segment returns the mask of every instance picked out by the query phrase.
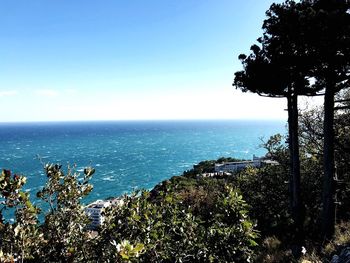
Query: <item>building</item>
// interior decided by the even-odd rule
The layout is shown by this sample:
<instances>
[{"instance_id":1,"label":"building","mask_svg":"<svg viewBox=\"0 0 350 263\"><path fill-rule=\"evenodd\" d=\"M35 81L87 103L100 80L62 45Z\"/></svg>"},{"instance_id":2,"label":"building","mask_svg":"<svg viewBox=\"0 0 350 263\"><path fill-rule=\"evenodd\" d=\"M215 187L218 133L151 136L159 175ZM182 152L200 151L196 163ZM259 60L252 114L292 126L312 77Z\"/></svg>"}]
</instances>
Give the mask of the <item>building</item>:
<instances>
[{"instance_id":1,"label":"building","mask_svg":"<svg viewBox=\"0 0 350 263\"><path fill-rule=\"evenodd\" d=\"M103 215L103 210L108 207L118 205L116 206L121 206L125 203L124 202L122 198L111 198L113 199L105 200L97 200L94 202L90 204L85 207L85 212L88 216L90 218L91 222L89 226L90 229L95 230L102 225L105 219Z\"/></svg>"},{"instance_id":2,"label":"building","mask_svg":"<svg viewBox=\"0 0 350 263\"><path fill-rule=\"evenodd\" d=\"M112 204L111 203L110 201L98 200L94 202L85 207L85 211L89 218L90 218L91 222L89 226L89 228L94 229L96 229L103 224L104 220L104 217L102 213L104 208L108 207Z\"/></svg>"},{"instance_id":3,"label":"building","mask_svg":"<svg viewBox=\"0 0 350 263\"><path fill-rule=\"evenodd\" d=\"M274 165L278 164L277 162L270 160L268 160L264 157L260 158L253 155L253 159L251 160L246 161L228 162L220 163L216 163L214 169L216 173L229 172L235 172L240 171L244 169L249 166L258 168L266 164Z\"/></svg>"}]
</instances>

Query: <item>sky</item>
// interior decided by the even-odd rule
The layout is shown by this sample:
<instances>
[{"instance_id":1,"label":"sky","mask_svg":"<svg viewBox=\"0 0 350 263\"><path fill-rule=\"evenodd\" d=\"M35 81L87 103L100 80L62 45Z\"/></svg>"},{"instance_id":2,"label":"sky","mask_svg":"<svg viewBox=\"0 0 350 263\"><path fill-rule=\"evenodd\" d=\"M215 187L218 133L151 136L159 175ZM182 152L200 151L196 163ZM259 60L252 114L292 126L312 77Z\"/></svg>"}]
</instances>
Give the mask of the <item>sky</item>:
<instances>
[{"instance_id":1,"label":"sky","mask_svg":"<svg viewBox=\"0 0 350 263\"><path fill-rule=\"evenodd\" d=\"M128 1L116 0L49 0L0 0L0 122L100 120L224 119L286 119L286 99L262 98L255 94L243 93L232 86L234 72L243 69L237 57L242 53L249 53L250 47L262 33L261 27L267 11L273 0L132 0Z\"/></svg>"}]
</instances>

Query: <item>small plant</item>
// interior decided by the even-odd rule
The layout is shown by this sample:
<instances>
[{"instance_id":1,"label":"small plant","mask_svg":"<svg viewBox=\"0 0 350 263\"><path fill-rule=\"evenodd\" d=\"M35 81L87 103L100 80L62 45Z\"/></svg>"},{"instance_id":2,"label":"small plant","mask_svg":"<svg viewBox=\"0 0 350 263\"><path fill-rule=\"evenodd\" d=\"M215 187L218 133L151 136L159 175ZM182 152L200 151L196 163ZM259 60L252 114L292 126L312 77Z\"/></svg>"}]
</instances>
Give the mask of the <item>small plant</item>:
<instances>
[{"instance_id":1,"label":"small plant","mask_svg":"<svg viewBox=\"0 0 350 263\"><path fill-rule=\"evenodd\" d=\"M136 246L132 245L128 240L124 240L120 242L122 243L117 244L114 239L111 243L115 248L118 255L121 256L122 261L128 262L132 262L130 260L134 258L138 258L143 251L144 249L144 245L140 243L137 243Z\"/></svg>"},{"instance_id":2,"label":"small plant","mask_svg":"<svg viewBox=\"0 0 350 263\"><path fill-rule=\"evenodd\" d=\"M101 245L99 255L102 260L123 260L123 256L131 262L242 262L252 259L254 248L258 245L255 241L258 235L254 228L254 223L248 219L248 206L238 192L230 185L210 179L206 180L192 181L193 179L183 177L181 180L177 177L167 183L160 191L159 187L156 194L151 195L148 191L137 192L130 196L124 196L124 206L113 207L106 211L106 219L105 224L102 228L99 236ZM138 247L143 252L135 254L131 252ZM196 200L195 194L200 194L200 200ZM119 254L123 251L129 251L127 253ZM186 180L192 182L187 185ZM182 181L177 185L173 183ZM119 253L115 252L116 248Z\"/></svg>"},{"instance_id":3,"label":"small plant","mask_svg":"<svg viewBox=\"0 0 350 263\"><path fill-rule=\"evenodd\" d=\"M0 212L0 234L1 238L0 243L0 256L1 262L10 262L15 261L24 262L24 260L33 258L33 251L36 251L40 245L42 240L42 236L40 232L37 228L38 220L37 218L40 210L32 204L29 198L29 193L23 191L22 188L26 182L26 177L15 174L12 176L11 171L7 170L3 170L0 176L0 203L1 207ZM12 224L4 221L2 212L5 210L14 210L15 216L15 222Z\"/></svg>"},{"instance_id":4,"label":"small plant","mask_svg":"<svg viewBox=\"0 0 350 263\"><path fill-rule=\"evenodd\" d=\"M45 242L42 248L43 259L50 261L54 260L58 258L65 261L86 261L88 257L87 245L90 241L86 229L90 221L84 210L83 206L80 202L82 198L88 195L93 189L92 185L88 183L95 170L92 168L85 168L82 180L80 180L81 175L68 165L67 173L64 173L61 165L53 164L47 164L44 169L48 178L47 182L43 189L37 193L37 196L49 204L50 210L45 216L45 220L41 228L43 232Z\"/></svg>"}]
</instances>

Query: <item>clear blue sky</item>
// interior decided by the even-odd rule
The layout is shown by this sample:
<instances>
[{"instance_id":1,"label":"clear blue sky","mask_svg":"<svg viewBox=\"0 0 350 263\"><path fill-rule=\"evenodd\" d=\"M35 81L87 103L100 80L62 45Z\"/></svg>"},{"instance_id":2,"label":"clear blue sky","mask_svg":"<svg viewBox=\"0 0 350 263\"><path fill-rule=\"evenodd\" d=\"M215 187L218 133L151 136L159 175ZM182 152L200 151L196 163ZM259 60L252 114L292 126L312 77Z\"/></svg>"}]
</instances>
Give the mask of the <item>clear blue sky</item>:
<instances>
[{"instance_id":1,"label":"clear blue sky","mask_svg":"<svg viewBox=\"0 0 350 263\"><path fill-rule=\"evenodd\" d=\"M273 1L267 0L129 0L106 0L102 1L90 0L1 0L0 8L0 122L11 121L86 120L140 119L284 119L285 100L261 98L253 94L243 94L232 87L233 73L241 68L237 55L249 52L249 48L262 33L261 27L266 11Z\"/></svg>"}]
</instances>

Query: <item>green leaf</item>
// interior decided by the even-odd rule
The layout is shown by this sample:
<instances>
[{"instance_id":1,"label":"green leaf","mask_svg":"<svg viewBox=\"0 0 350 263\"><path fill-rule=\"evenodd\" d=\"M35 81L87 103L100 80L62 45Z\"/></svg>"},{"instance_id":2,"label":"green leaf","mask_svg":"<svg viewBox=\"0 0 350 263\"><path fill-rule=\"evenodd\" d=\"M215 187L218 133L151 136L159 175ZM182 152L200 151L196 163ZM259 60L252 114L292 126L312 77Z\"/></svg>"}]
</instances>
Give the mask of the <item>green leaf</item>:
<instances>
[{"instance_id":1,"label":"green leaf","mask_svg":"<svg viewBox=\"0 0 350 263\"><path fill-rule=\"evenodd\" d=\"M121 255L122 259L128 260L129 258L129 256L122 251L121 253L120 251L120 257Z\"/></svg>"},{"instance_id":2,"label":"green leaf","mask_svg":"<svg viewBox=\"0 0 350 263\"><path fill-rule=\"evenodd\" d=\"M250 238L249 242L251 246L258 246L258 243L251 239Z\"/></svg>"},{"instance_id":3,"label":"green leaf","mask_svg":"<svg viewBox=\"0 0 350 263\"><path fill-rule=\"evenodd\" d=\"M144 249L144 244L140 243L137 243L137 244L134 249L134 252L137 253Z\"/></svg>"}]
</instances>

